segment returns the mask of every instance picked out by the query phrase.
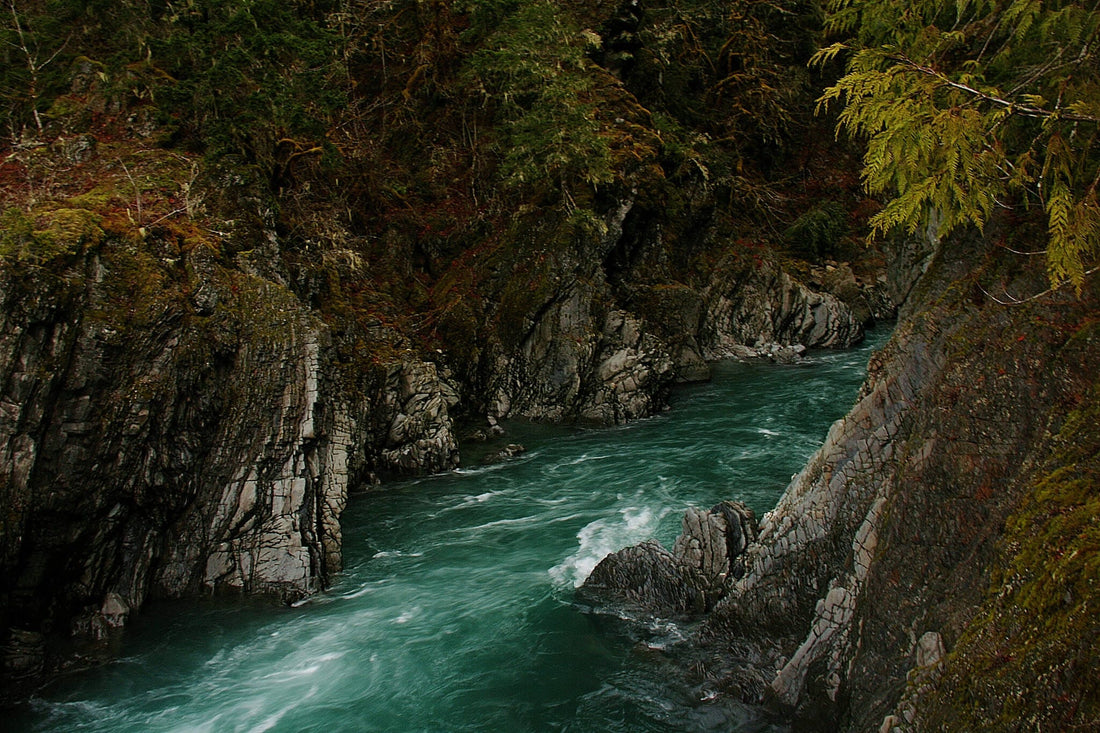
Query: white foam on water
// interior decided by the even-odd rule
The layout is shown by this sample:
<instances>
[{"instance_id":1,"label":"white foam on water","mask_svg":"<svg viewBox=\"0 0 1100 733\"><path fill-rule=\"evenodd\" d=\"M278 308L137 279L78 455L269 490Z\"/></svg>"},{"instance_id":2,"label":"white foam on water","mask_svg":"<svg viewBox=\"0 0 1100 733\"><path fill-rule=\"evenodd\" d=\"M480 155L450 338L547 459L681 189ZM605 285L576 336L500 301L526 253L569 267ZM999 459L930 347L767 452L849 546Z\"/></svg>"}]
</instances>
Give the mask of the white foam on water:
<instances>
[{"instance_id":1,"label":"white foam on water","mask_svg":"<svg viewBox=\"0 0 1100 733\"><path fill-rule=\"evenodd\" d=\"M573 466L592 461L605 460L614 456L610 454L604 455L598 455L583 454L583 455L567 461L563 465Z\"/></svg>"},{"instance_id":2,"label":"white foam on water","mask_svg":"<svg viewBox=\"0 0 1100 733\"><path fill-rule=\"evenodd\" d=\"M473 476L500 470L506 467L507 464L503 463L494 463L472 467L464 467L453 469L451 473L464 476Z\"/></svg>"},{"instance_id":3,"label":"white foam on water","mask_svg":"<svg viewBox=\"0 0 1100 733\"><path fill-rule=\"evenodd\" d=\"M405 552L398 550L391 551L380 551L375 553L371 559L399 558L404 557L410 557L415 558L422 557L424 553L418 552Z\"/></svg>"},{"instance_id":4,"label":"white foam on water","mask_svg":"<svg viewBox=\"0 0 1100 733\"><path fill-rule=\"evenodd\" d=\"M318 687L312 687L304 696L295 696L293 701L268 716L259 723L248 729L250 733L263 733L276 727L284 716L293 709L315 696L318 691Z\"/></svg>"},{"instance_id":5,"label":"white foam on water","mask_svg":"<svg viewBox=\"0 0 1100 733\"><path fill-rule=\"evenodd\" d=\"M312 676L322 669L324 663L339 659L345 655L345 652L328 652L308 661L305 665L290 669L280 669L263 676L262 679L271 679L283 681L289 681L298 678Z\"/></svg>"},{"instance_id":6,"label":"white foam on water","mask_svg":"<svg viewBox=\"0 0 1100 733\"><path fill-rule=\"evenodd\" d=\"M420 614L421 608L417 606L403 612L396 618L394 619L393 623L398 624L405 624Z\"/></svg>"},{"instance_id":7,"label":"white foam on water","mask_svg":"<svg viewBox=\"0 0 1100 733\"><path fill-rule=\"evenodd\" d=\"M585 526L577 535L579 546L577 551L550 569L549 573L555 584L560 587L570 586L579 587L602 559L611 553L653 537L661 521L672 510L666 507L655 510L650 507L630 507L620 508L617 516L598 519Z\"/></svg>"},{"instance_id":8,"label":"white foam on water","mask_svg":"<svg viewBox=\"0 0 1100 733\"><path fill-rule=\"evenodd\" d=\"M499 497L515 493L509 489L507 490L498 490L490 491L470 496L463 497L459 502L452 506L445 507L440 510L440 513L466 509L480 505Z\"/></svg>"}]
</instances>

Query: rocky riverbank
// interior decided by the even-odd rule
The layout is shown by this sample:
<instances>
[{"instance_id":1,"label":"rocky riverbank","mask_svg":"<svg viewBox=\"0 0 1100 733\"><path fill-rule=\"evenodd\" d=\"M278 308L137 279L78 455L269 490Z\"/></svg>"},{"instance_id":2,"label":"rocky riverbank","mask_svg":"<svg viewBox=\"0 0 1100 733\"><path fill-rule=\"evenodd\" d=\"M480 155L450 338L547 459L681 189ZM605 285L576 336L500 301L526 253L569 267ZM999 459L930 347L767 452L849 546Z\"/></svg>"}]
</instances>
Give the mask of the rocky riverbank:
<instances>
[{"instance_id":1,"label":"rocky riverbank","mask_svg":"<svg viewBox=\"0 0 1100 733\"><path fill-rule=\"evenodd\" d=\"M1068 547L1076 558L1097 535L1087 516L1095 502L1096 441L1082 434L1084 415L1095 411L1098 295L1095 282L1076 295L1069 289L1048 293L1043 271L1022 258L999 257L996 228L988 237L959 237L944 244L911 295L890 345L872 359L868 379L856 407L831 429L824 445L790 484L776 509L766 515L743 555L744 575L730 573L719 591L695 576L670 588L653 587L642 592L620 579L608 602L622 593L658 612L699 611L705 606L666 602L690 593L721 594L694 644L703 673L725 681L726 694L773 701L808 730L907 730L952 729L1059 730L1097 723L1095 678L1098 631L1089 609L1098 600L1095 569L1088 560L1065 560ZM607 567L588 582L597 595L621 572ZM615 566L639 553L660 554L644 546L604 561ZM1040 555L1032 537L1045 537ZM1060 481L1074 475L1073 491Z\"/></svg>"}]
</instances>

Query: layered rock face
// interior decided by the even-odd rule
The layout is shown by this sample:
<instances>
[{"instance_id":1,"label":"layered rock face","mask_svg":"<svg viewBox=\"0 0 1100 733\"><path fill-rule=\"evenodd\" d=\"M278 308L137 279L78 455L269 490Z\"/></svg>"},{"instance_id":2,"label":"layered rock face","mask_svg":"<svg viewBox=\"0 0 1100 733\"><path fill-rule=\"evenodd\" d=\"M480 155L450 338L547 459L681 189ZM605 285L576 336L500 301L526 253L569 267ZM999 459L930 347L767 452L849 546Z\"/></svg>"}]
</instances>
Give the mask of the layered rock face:
<instances>
[{"instance_id":1,"label":"layered rock face","mask_svg":"<svg viewBox=\"0 0 1100 733\"><path fill-rule=\"evenodd\" d=\"M340 518L350 483L386 471L442 470L456 464L457 450L447 409L457 397L433 364L408 359L375 376L363 372L351 391L347 371L333 361L327 327L284 288L271 281L194 261L179 279L154 262L135 263L123 244L107 244L99 253L74 260L60 278L14 268L4 273L0 314L0 499L3 505L1 624L26 648L39 633L65 636L70 630L99 638L151 596L173 596L225 588L297 598L317 590L341 567ZM139 265L148 268L145 290L120 275Z\"/></svg>"},{"instance_id":2,"label":"layered rock face","mask_svg":"<svg viewBox=\"0 0 1100 733\"><path fill-rule=\"evenodd\" d=\"M851 309L830 293L812 290L781 269L761 263L758 267L742 269L742 277L714 279L704 291L706 310L699 339L704 359L714 359L752 355L752 351L746 352L745 347L753 347L756 355L767 355L785 346L798 345L809 347L843 347L858 342L862 337L862 321L857 320Z\"/></svg>"},{"instance_id":3,"label":"layered rock face","mask_svg":"<svg viewBox=\"0 0 1100 733\"><path fill-rule=\"evenodd\" d=\"M575 419L611 424L651 414L662 407L674 375L672 361L664 344L645 330L645 325L629 312L598 306L596 291L590 286L578 282L558 294L543 308L518 349L510 354L501 353L493 363L494 375L490 380L489 414L495 418L513 415L557 421Z\"/></svg>"},{"instance_id":4,"label":"layered rock face","mask_svg":"<svg viewBox=\"0 0 1100 733\"><path fill-rule=\"evenodd\" d=\"M70 617L98 612L102 600L104 617L117 617L119 603L134 609L151 593L174 595L217 584L298 594L309 592L340 563L338 555L324 553L323 527L339 514L347 482L334 467L346 460L347 442L335 444L318 411L325 387L319 366L325 330L290 298L259 281L243 284L246 294L265 306L245 322L226 313L195 316L161 293L119 302L111 284L120 261L90 257L69 273L71 280L45 285L8 276L5 280L0 371L4 376L3 470L5 499L4 606L8 624L65 624ZM132 319L142 321L141 331L131 328Z\"/></svg>"},{"instance_id":5,"label":"layered rock face","mask_svg":"<svg viewBox=\"0 0 1100 733\"><path fill-rule=\"evenodd\" d=\"M517 353L501 354L492 365L489 412L496 417L516 415L549 420L578 419L610 424L649 415L663 407L671 383L709 378L707 362L728 357L794 359L810 347L847 347L863 339L863 326L846 303L830 293L814 291L774 265L762 264L756 268L729 267L717 270L704 288L663 284L645 287L644 303L616 307L612 290L597 278L594 284L577 282L558 292L540 309Z\"/></svg>"}]
</instances>

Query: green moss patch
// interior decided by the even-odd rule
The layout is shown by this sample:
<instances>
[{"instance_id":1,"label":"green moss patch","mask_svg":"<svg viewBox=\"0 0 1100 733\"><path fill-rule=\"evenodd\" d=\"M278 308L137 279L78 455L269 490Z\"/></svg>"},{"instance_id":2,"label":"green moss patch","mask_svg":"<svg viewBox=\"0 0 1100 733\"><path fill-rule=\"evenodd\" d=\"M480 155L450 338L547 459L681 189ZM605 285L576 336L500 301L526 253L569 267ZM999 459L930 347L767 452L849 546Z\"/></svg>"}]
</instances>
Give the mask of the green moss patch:
<instances>
[{"instance_id":1,"label":"green moss patch","mask_svg":"<svg viewBox=\"0 0 1100 733\"><path fill-rule=\"evenodd\" d=\"M1100 385L1098 381L1067 418L1054 440L1050 457L1026 498L1008 520L1003 545L1007 559L993 575L991 599L967 629L950 656L947 671L925 714L933 724L952 730L1051 730L1096 729L1100 724L1100 532Z\"/></svg>"}]
</instances>

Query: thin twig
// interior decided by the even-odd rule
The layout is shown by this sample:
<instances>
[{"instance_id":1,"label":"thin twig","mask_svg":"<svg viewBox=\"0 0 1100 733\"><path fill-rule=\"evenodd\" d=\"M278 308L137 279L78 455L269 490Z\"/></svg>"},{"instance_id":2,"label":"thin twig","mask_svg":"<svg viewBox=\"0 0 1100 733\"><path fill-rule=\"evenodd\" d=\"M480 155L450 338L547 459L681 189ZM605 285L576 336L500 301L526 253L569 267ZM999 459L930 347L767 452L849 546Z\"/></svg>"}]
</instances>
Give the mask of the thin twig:
<instances>
[{"instance_id":1,"label":"thin twig","mask_svg":"<svg viewBox=\"0 0 1100 733\"><path fill-rule=\"evenodd\" d=\"M1024 251L1016 250L1006 245L1002 245L1002 248L1011 253L1015 254L1028 256L1041 255L1046 255L1048 252L1048 250L1031 251Z\"/></svg>"},{"instance_id":2,"label":"thin twig","mask_svg":"<svg viewBox=\"0 0 1100 733\"><path fill-rule=\"evenodd\" d=\"M1063 281L1037 294L1024 298L1017 298L1005 291L1004 296L1009 300L1003 300L991 294L979 283L978 288L989 298L1000 305L1009 306L1020 305L1035 300L1051 293L1070 282L1068 279ZM1100 265L1083 273L1082 278L1087 277L1097 272L1100 272Z\"/></svg>"},{"instance_id":3,"label":"thin twig","mask_svg":"<svg viewBox=\"0 0 1100 733\"><path fill-rule=\"evenodd\" d=\"M122 166L134 190L137 213L137 222L140 226L143 217L142 212L142 204L140 191L134 179L124 161L119 158L119 162Z\"/></svg>"},{"instance_id":4,"label":"thin twig","mask_svg":"<svg viewBox=\"0 0 1100 733\"><path fill-rule=\"evenodd\" d=\"M162 221L181 213L187 213L188 209L186 206L184 206L168 213L151 222L145 226L150 227L154 226Z\"/></svg>"}]
</instances>

